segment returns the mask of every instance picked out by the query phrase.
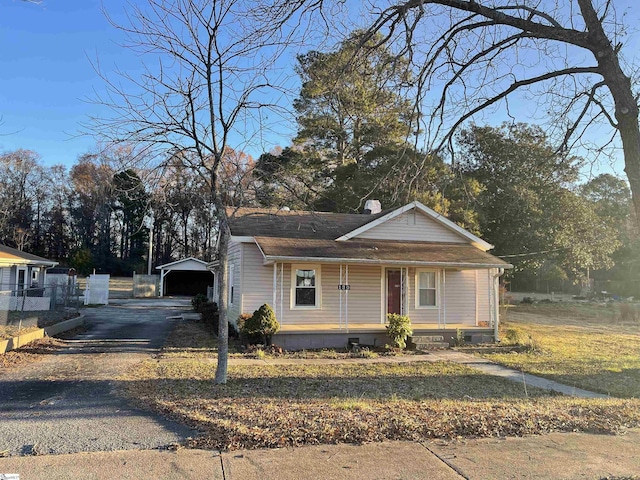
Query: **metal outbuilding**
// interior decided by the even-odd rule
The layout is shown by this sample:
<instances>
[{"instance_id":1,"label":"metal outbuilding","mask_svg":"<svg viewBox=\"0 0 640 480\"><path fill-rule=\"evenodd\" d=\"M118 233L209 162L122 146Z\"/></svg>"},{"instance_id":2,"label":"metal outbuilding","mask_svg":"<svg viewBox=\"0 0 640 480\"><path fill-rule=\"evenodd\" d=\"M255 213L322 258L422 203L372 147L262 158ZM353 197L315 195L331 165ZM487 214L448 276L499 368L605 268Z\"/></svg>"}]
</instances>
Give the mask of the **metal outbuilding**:
<instances>
[{"instance_id":1,"label":"metal outbuilding","mask_svg":"<svg viewBox=\"0 0 640 480\"><path fill-rule=\"evenodd\" d=\"M159 266L155 268L160 271L160 296L171 295L188 295L193 296L199 293L207 295L207 287L213 286L214 278L213 272L207 269L207 262L197 259L193 257L189 257Z\"/></svg>"}]
</instances>

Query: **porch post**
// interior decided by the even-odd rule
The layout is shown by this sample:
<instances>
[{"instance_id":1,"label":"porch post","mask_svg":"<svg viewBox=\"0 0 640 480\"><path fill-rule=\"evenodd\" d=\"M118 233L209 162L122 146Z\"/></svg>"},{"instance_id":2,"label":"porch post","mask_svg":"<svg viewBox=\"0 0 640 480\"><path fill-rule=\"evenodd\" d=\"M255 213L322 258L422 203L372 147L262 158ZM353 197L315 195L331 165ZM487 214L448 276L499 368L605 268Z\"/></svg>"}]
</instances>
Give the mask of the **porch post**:
<instances>
[{"instance_id":1,"label":"porch post","mask_svg":"<svg viewBox=\"0 0 640 480\"><path fill-rule=\"evenodd\" d=\"M443 319L443 328L447 329L446 328L446 271L447 270L443 269Z\"/></svg>"},{"instance_id":2,"label":"porch post","mask_svg":"<svg viewBox=\"0 0 640 480\"><path fill-rule=\"evenodd\" d=\"M493 303L492 288L492 284L491 286L492 281L491 270L487 268L487 285L488 289L487 291L488 297L487 297L489 309L489 323L490 327L495 327L494 318Z\"/></svg>"},{"instance_id":3,"label":"porch post","mask_svg":"<svg viewBox=\"0 0 640 480\"><path fill-rule=\"evenodd\" d=\"M348 315L348 296L349 290L345 290L345 322L346 330L347 334L349 332ZM349 282L349 265L345 265L345 281L348 286Z\"/></svg>"},{"instance_id":4,"label":"porch post","mask_svg":"<svg viewBox=\"0 0 640 480\"><path fill-rule=\"evenodd\" d=\"M283 296L284 274L284 264L282 261L280 264L280 306L281 310L280 315L280 322L284 324L284 309Z\"/></svg>"},{"instance_id":5,"label":"porch post","mask_svg":"<svg viewBox=\"0 0 640 480\"><path fill-rule=\"evenodd\" d=\"M438 308L438 328L442 328L441 325L441 318L443 299L442 288L442 275L443 269L437 272L437 283L439 287L436 291Z\"/></svg>"},{"instance_id":6,"label":"porch post","mask_svg":"<svg viewBox=\"0 0 640 480\"><path fill-rule=\"evenodd\" d=\"M272 283L273 281L272 287L273 291L272 296L272 300L274 312L277 312L277 262L273 262L273 278Z\"/></svg>"},{"instance_id":7,"label":"porch post","mask_svg":"<svg viewBox=\"0 0 640 480\"><path fill-rule=\"evenodd\" d=\"M339 292L339 328L342 328L343 312L343 303L342 305L343 292L341 288L338 292ZM339 287L340 289L343 284L343 266L344 265L340 264L339 283Z\"/></svg>"}]
</instances>

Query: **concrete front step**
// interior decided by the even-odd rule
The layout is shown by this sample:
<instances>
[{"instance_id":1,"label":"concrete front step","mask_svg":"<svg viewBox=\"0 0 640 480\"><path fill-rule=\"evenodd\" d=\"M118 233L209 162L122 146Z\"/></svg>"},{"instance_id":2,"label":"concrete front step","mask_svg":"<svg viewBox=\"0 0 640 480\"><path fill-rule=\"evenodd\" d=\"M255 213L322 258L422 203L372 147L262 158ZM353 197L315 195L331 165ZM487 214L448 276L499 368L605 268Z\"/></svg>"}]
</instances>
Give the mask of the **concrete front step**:
<instances>
[{"instance_id":1,"label":"concrete front step","mask_svg":"<svg viewBox=\"0 0 640 480\"><path fill-rule=\"evenodd\" d=\"M419 343L415 344L415 349L418 350L427 350L446 349L450 347L449 343L447 342L430 342L426 343Z\"/></svg>"},{"instance_id":2,"label":"concrete front step","mask_svg":"<svg viewBox=\"0 0 640 480\"><path fill-rule=\"evenodd\" d=\"M425 343L440 342L444 342L444 336L440 335L423 335L419 336L413 336L411 337L411 341L416 344Z\"/></svg>"}]
</instances>

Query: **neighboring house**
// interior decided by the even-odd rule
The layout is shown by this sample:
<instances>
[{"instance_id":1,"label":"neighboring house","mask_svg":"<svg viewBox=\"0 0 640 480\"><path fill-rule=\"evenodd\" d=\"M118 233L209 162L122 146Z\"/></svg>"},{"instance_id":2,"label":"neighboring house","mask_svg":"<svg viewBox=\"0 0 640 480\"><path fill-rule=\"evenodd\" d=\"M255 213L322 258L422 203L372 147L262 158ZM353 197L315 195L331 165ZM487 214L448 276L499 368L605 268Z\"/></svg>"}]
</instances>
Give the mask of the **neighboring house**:
<instances>
[{"instance_id":1,"label":"neighboring house","mask_svg":"<svg viewBox=\"0 0 640 480\"><path fill-rule=\"evenodd\" d=\"M232 322L241 313L251 313L264 303L272 305L282 329L272 341L289 349L345 346L348 342L373 345L389 343L385 333L386 313L399 313L410 317L415 335L437 335L449 340L461 329L470 341L479 341L497 337L498 315L498 277L511 265L487 253L491 245L418 202L414 202L392 211L367 214L343 214L249 208L229 209L231 236L228 251L229 318Z\"/></svg>"},{"instance_id":2,"label":"neighboring house","mask_svg":"<svg viewBox=\"0 0 640 480\"><path fill-rule=\"evenodd\" d=\"M48 268L54 267L58 263L38 256L23 252L0 244L0 311L13 310L48 310L50 306L50 294L43 288L46 284L46 273Z\"/></svg>"},{"instance_id":3,"label":"neighboring house","mask_svg":"<svg viewBox=\"0 0 640 480\"><path fill-rule=\"evenodd\" d=\"M55 266L59 263L6 246L0 244L0 290L7 291L18 292L31 287L41 287L45 285L45 278L47 269Z\"/></svg>"}]
</instances>

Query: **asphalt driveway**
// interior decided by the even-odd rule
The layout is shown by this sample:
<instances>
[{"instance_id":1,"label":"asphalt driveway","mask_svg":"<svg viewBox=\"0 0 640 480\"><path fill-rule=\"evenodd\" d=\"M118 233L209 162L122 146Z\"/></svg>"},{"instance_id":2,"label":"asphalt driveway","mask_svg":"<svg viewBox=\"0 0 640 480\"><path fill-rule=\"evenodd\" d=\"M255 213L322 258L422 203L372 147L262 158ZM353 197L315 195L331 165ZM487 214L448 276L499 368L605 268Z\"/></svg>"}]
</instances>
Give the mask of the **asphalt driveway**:
<instances>
[{"instance_id":1,"label":"asphalt driveway","mask_svg":"<svg viewBox=\"0 0 640 480\"><path fill-rule=\"evenodd\" d=\"M7 451L11 455L56 454L98 451L161 448L183 441L196 433L185 426L163 419L152 413L138 409L114 394L114 378L131 366L156 352L162 345L176 320L171 318L190 308L188 300L119 300L117 304L84 310L87 331L68 342L69 347L37 363L0 373L0 451Z\"/></svg>"}]
</instances>

